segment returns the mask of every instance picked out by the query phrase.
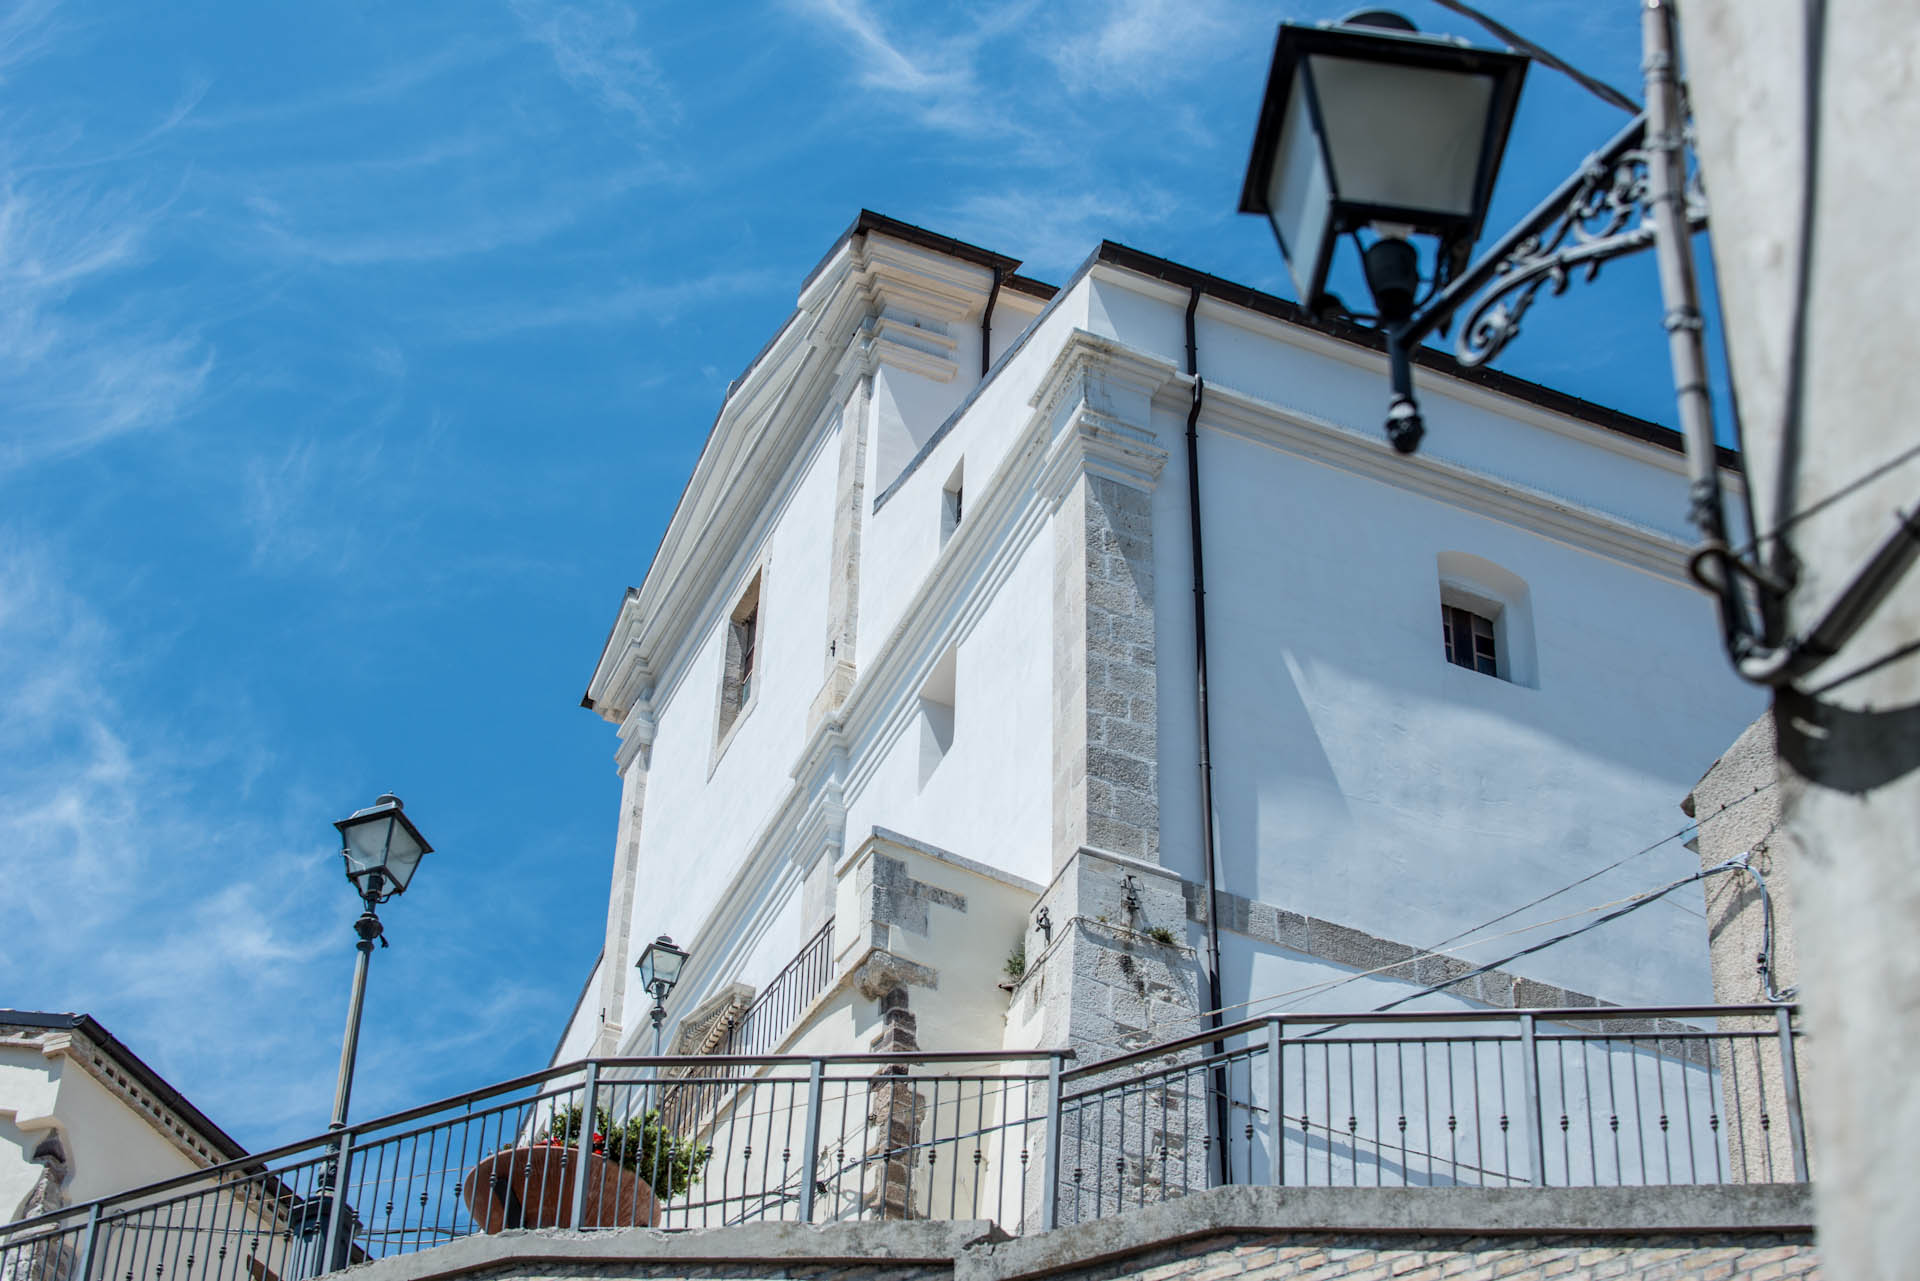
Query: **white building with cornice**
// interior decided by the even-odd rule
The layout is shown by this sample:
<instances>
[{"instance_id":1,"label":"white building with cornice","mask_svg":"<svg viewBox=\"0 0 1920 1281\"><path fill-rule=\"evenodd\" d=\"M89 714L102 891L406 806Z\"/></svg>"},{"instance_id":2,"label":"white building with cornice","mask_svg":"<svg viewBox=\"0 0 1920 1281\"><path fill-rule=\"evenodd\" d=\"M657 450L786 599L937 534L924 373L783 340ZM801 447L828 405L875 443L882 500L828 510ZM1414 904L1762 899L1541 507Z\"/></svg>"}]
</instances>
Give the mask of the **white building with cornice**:
<instances>
[{"instance_id":1,"label":"white building with cornice","mask_svg":"<svg viewBox=\"0 0 1920 1281\"><path fill-rule=\"evenodd\" d=\"M1724 668L1710 603L1689 584L1686 483L1675 434L1542 387L1421 353L1428 442L1417 457L1397 455L1379 435L1385 361L1366 330L1308 320L1290 302L1106 243L1058 290L1017 275L1017 261L864 212L801 286L795 310L730 390L650 568L622 601L584 702L617 728L622 793L604 946L555 1056L650 1052L649 999L632 975L646 941L668 934L692 954L668 1005L667 1044L676 1050L1130 1048L1198 1029L1208 1011L1357 1010L1412 996L1434 1009L1708 1001L1712 983L1693 889L1558 946L1443 987L1475 966L1594 918L1589 909L1698 870L1675 832L1678 801L1763 702Z\"/></svg>"}]
</instances>

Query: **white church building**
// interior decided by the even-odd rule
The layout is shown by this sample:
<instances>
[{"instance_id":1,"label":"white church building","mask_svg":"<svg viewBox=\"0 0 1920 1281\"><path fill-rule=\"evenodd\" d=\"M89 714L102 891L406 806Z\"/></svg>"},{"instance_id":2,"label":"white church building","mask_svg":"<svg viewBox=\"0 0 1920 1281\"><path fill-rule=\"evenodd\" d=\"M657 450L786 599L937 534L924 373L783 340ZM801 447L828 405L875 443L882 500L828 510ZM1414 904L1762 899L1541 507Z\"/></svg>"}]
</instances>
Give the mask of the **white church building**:
<instances>
[{"instance_id":1,"label":"white church building","mask_svg":"<svg viewBox=\"0 0 1920 1281\"><path fill-rule=\"evenodd\" d=\"M642 584L625 592L584 701L617 729L622 789L605 942L554 1058L652 1051L651 1003L633 969L648 940L668 934L691 955L667 1003L666 1045L676 1053L1071 1048L1091 1058L1195 1031L1211 1011L1364 1010L1411 995L1432 1009L1700 1002L1712 995L1698 887L1563 944L1429 992L1478 965L1588 919L1578 913L1699 869L1676 835L1688 789L1764 703L1725 668L1710 603L1688 580L1687 486L1675 433L1531 383L1420 353L1427 446L1402 457L1379 435L1386 365L1374 335L1233 283L1106 242L1059 289L1019 276L1017 260L864 212L801 285L795 310L729 391Z\"/></svg>"}]
</instances>

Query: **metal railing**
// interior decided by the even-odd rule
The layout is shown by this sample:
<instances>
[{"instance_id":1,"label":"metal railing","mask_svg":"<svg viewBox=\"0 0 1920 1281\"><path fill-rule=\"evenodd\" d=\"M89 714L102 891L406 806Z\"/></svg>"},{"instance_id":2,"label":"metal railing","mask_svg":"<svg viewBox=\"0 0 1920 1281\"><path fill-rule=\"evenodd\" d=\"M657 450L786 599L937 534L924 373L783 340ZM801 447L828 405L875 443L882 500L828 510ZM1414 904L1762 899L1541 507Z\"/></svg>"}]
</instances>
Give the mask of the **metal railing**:
<instances>
[{"instance_id":1,"label":"metal railing","mask_svg":"<svg viewBox=\"0 0 1920 1281\"><path fill-rule=\"evenodd\" d=\"M1224 1182L1316 1186L1566 1186L1807 1181L1808 1167L1791 1008L1776 1005L1274 1016L1237 1024L1067 1072L1060 1122L1059 1222L1088 1220Z\"/></svg>"},{"instance_id":2,"label":"metal railing","mask_svg":"<svg viewBox=\"0 0 1920 1281\"><path fill-rule=\"evenodd\" d=\"M774 1050L815 996L829 987L833 974L833 921L831 917L785 968L761 991L751 1005L730 1023L716 1052L729 1055L760 1055Z\"/></svg>"},{"instance_id":3,"label":"metal railing","mask_svg":"<svg viewBox=\"0 0 1920 1281\"><path fill-rule=\"evenodd\" d=\"M1057 1103L1060 1053L604 1058L561 1066L312 1139L0 1228L0 1277L8 1281L299 1281L354 1262L414 1252L468 1235L518 1228L707 1227L751 1222L984 1217L1011 1224L1041 1221L1048 1117Z\"/></svg>"},{"instance_id":4,"label":"metal railing","mask_svg":"<svg viewBox=\"0 0 1920 1281\"><path fill-rule=\"evenodd\" d=\"M358 1261L414 1252L467 1235L517 1228L706 1227L752 1222L985 1217L1020 1232L1091 1219L1221 1184L1488 1186L1805 1181L1808 1167L1790 1010L1768 1006L1287 1016L1253 1020L1082 1067L1066 1052L608 1058L565 1065L0 1229L0 1281L300 1281Z\"/></svg>"}]
</instances>

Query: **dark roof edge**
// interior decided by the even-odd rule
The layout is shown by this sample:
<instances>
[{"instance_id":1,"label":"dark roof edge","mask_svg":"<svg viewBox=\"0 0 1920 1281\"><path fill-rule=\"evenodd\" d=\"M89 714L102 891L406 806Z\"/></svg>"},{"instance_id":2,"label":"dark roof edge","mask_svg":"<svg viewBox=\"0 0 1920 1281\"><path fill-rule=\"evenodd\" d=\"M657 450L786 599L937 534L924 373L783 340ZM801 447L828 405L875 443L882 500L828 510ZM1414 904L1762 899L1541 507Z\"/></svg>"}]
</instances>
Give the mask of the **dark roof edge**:
<instances>
[{"instance_id":1,"label":"dark roof edge","mask_svg":"<svg viewBox=\"0 0 1920 1281\"><path fill-rule=\"evenodd\" d=\"M1203 294L1384 354L1385 337L1376 330L1341 319L1317 320L1294 302L1104 239L1095 254L1099 261L1189 288L1198 288ZM1468 367L1439 350L1424 345L1415 349L1414 360L1418 365L1500 394L1677 453L1684 452L1684 438L1676 430L1519 377L1484 367ZM1720 465L1734 471L1743 470L1740 452L1717 444Z\"/></svg>"},{"instance_id":2,"label":"dark roof edge","mask_svg":"<svg viewBox=\"0 0 1920 1281\"><path fill-rule=\"evenodd\" d=\"M50 1029L78 1030L98 1044L164 1105L180 1115L192 1125L229 1161L247 1156L247 1150L217 1125L90 1015L82 1014L13 1010L0 1010L0 1024Z\"/></svg>"},{"instance_id":3,"label":"dark roof edge","mask_svg":"<svg viewBox=\"0 0 1920 1281\"><path fill-rule=\"evenodd\" d=\"M1024 292L1034 292L1033 285L1045 290L1051 287L1016 275L1020 260L863 208L850 226L838 238L802 281L799 291L803 294L844 246L858 236L877 231L908 243L1001 272L1004 285L1012 285L1016 281L1024 282L1019 288Z\"/></svg>"}]
</instances>

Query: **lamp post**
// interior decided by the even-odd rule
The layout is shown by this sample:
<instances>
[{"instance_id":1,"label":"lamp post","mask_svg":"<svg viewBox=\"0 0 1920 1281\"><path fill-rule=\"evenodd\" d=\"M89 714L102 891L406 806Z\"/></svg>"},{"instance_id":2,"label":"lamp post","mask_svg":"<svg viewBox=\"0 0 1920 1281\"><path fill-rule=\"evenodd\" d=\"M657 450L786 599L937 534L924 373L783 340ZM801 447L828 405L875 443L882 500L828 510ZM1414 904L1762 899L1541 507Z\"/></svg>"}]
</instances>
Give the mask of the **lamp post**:
<instances>
[{"instance_id":1,"label":"lamp post","mask_svg":"<svg viewBox=\"0 0 1920 1281\"><path fill-rule=\"evenodd\" d=\"M370 959L375 940L386 946L377 906L407 889L422 857L432 848L405 814L399 797L383 793L372 805L334 823L341 835L346 875L363 901L363 912L355 923L357 956L329 1129L339 1133L331 1156L319 1167L316 1193L291 1209L289 1222L302 1241L299 1251L289 1259L288 1276L310 1279L344 1267L350 1262L358 1219L342 1189L346 1181L350 1138L346 1126Z\"/></svg>"},{"instance_id":2,"label":"lamp post","mask_svg":"<svg viewBox=\"0 0 1920 1281\"><path fill-rule=\"evenodd\" d=\"M376 906L406 891L421 859L432 848L404 812L402 800L391 794L382 794L373 805L334 823L341 835L346 874L363 900L364 911L355 923L358 952L341 1055L330 1127L338 1131L346 1125L354 1072L368 970L375 939L386 945Z\"/></svg>"},{"instance_id":3,"label":"lamp post","mask_svg":"<svg viewBox=\"0 0 1920 1281\"><path fill-rule=\"evenodd\" d=\"M674 945L669 935L661 935L647 946L636 965L642 986L654 1000L650 1015L654 1031L654 1055L659 1056L665 1013L665 999L678 981L688 953Z\"/></svg>"}]
</instances>

